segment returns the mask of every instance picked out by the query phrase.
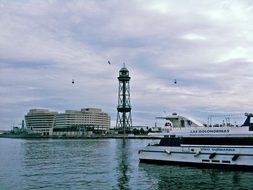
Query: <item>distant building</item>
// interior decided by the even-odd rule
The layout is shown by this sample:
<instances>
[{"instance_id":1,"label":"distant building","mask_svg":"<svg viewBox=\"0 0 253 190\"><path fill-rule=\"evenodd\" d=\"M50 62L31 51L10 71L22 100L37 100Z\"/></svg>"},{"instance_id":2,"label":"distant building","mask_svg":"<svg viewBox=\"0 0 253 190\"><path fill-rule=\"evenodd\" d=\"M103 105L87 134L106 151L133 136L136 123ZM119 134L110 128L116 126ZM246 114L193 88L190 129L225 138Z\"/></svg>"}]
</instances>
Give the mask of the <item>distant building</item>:
<instances>
[{"instance_id":1,"label":"distant building","mask_svg":"<svg viewBox=\"0 0 253 190\"><path fill-rule=\"evenodd\" d=\"M0 130L0 134L3 134L7 132L8 131Z\"/></svg>"},{"instance_id":2,"label":"distant building","mask_svg":"<svg viewBox=\"0 0 253 190\"><path fill-rule=\"evenodd\" d=\"M36 133L40 133L44 136L51 135L69 135L73 136L85 134L88 132L94 133L99 133L103 134L109 131L110 125L110 117L107 113L103 113L101 109L93 108L85 108L80 111L74 110L66 110L65 113L50 112L49 110L45 109L32 109L25 115L25 119L26 127Z\"/></svg>"},{"instance_id":3,"label":"distant building","mask_svg":"<svg viewBox=\"0 0 253 190\"><path fill-rule=\"evenodd\" d=\"M55 112L50 112L49 110L45 109L30 109L26 116L25 114L25 119L26 127L35 133L39 133L43 135L44 136L52 135L54 123L55 121L55 116L59 113Z\"/></svg>"},{"instance_id":4,"label":"distant building","mask_svg":"<svg viewBox=\"0 0 253 190\"><path fill-rule=\"evenodd\" d=\"M110 117L107 113L103 113L101 109L93 108L85 108L80 111L72 110L66 110L65 113L61 113L56 115L55 124L53 131L53 135L79 135L84 134L84 132L90 131L100 133L104 133L108 131L109 131L110 125Z\"/></svg>"}]
</instances>

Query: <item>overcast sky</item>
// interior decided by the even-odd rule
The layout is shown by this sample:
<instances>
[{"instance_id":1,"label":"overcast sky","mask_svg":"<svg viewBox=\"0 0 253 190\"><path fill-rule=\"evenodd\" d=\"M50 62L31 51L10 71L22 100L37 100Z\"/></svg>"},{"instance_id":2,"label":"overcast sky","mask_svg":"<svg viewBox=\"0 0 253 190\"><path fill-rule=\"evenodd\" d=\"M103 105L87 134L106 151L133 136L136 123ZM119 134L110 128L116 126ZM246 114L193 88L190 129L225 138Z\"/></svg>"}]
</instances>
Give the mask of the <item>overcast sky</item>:
<instances>
[{"instance_id":1,"label":"overcast sky","mask_svg":"<svg viewBox=\"0 0 253 190\"><path fill-rule=\"evenodd\" d=\"M12 125L18 125L31 108L46 108L52 111L63 112L67 109L79 109L89 107L100 108L111 116L111 125L115 126L116 120L118 96L118 72L125 62L131 77L130 84L133 125L154 125L156 116L162 116L176 112L184 115L188 115L202 122L207 122L208 115L253 112L253 91L252 87L253 77L253 0L247 0L140 0L65 0L38 0L34 1L22 0L0 0L0 129L11 129ZM71 84L73 78L76 84ZM173 83L177 78L177 84ZM106 63L109 59L111 64Z\"/></svg>"}]
</instances>

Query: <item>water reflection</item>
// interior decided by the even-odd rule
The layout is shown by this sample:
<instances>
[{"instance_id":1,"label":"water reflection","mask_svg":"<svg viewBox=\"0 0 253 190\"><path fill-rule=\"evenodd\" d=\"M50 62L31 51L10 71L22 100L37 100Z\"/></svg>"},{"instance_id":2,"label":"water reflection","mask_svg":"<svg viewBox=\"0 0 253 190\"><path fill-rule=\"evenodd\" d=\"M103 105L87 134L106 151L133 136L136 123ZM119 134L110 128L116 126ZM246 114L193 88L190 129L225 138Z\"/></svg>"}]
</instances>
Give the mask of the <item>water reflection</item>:
<instances>
[{"instance_id":1,"label":"water reflection","mask_svg":"<svg viewBox=\"0 0 253 190\"><path fill-rule=\"evenodd\" d=\"M130 189L129 184L129 177L128 173L129 168L128 151L130 141L124 139L123 138L121 142L118 142L118 146L117 150L119 150L118 155L119 155L118 160L118 167L117 169L119 174L118 179L118 186L120 190L128 190Z\"/></svg>"},{"instance_id":2,"label":"water reflection","mask_svg":"<svg viewBox=\"0 0 253 190\"><path fill-rule=\"evenodd\" d=\"M23 176L26 180L26 187L34 187L30 189L42 187L49 189L98 189L101 187L105 186L109 189L113 189L108 183L113 177L110 172L112 171L114 166L108 161L112 153L111 143L107 140L102 140L98 141L94 140L40 140L30 140L32 141L27 141L23 144L24 156L24 160L23 165L24 169Z\"/></svg>"},{"instance_id":3,"label":"water reflection","mask_svg":"<svg viewBox=\"0 0 253 190\"><path fill-rule=\"evenodd\" d=\"M152 184L152 189L210 189L251 189L253 184L252 181L252 173L243 172L235 171L227 171L211 169L202 169L186 167L174 166L166 166L168 165L162 166L158 165L146 164L140 163L139 168L140 170L146 173L146 178L147 176Z\"/></svg>"},{"instance_id":4,"label":"water reflection","mask_svg":"<svg viewBox=\"0 0 253 190\"><path fill-rule=\"evenodd\" d=\"M199 169L186 167L170 166L165 165L163 166L148 164L139 164L138 154L138 150L151 142L142 140L103 139L97 140L38 140L6 139L0 139L0 147L1 151L0 158L0 189L49 189L69 189L114 190L119 189L124 190L135 189L133 190L152 189L220 189L252 189L253 185L253 177L252 173L246 172L227 172L220 170Z\"/></svg>"}]
</instances>

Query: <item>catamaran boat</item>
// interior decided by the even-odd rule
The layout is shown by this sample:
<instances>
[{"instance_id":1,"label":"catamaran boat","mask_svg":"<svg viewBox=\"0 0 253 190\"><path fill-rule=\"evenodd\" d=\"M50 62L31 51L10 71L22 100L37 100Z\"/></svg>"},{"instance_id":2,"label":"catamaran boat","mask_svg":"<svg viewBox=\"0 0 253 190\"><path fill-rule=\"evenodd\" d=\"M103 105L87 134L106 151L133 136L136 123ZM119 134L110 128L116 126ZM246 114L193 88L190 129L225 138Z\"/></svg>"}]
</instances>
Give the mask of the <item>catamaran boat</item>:
<instances>
[{"instance_id":1,"label":"catamaran boat","mask_svg":"<svg viewBox=\"0 0 253 190\"><path fill-rule=\"evenodd\" d=\"M218 127L206 126L190 118L175 114L165 117L159 117L162 119L166 119L165 130L164 132L151 134L162 138L158 144L149 145L139 151L139 156L140 162L163 164L169 164L186 165L199 167L222 168L229 169L248 170L253 171L253 114L245 114L246 118L245 122L240 126L222 125Z\"/></svg>"}]
</instances>

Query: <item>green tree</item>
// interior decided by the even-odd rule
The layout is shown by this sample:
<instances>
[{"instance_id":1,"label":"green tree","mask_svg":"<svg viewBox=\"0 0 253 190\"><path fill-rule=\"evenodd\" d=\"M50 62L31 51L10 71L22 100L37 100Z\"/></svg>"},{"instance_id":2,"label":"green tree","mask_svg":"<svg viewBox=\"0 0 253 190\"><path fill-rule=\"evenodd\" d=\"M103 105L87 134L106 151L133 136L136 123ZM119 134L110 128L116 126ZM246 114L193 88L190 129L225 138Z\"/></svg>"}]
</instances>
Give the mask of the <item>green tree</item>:
<instances>
[{"instance_id":1,"label":"green tree","mask_svg":"<svg viewBox=\"0 0 253 190\"><path fill-rule=\"evenodd\" d=\"M140 134L144 134L145 132L143 128L140 129Z\"/></svg>"}]
</instances>

